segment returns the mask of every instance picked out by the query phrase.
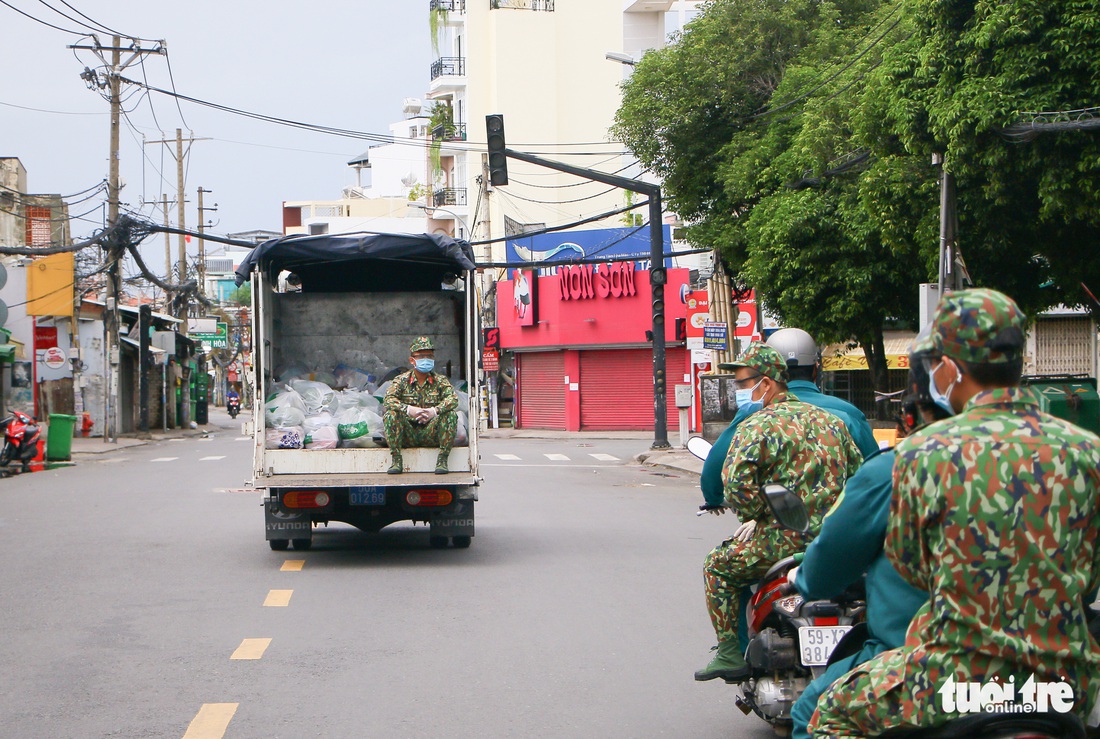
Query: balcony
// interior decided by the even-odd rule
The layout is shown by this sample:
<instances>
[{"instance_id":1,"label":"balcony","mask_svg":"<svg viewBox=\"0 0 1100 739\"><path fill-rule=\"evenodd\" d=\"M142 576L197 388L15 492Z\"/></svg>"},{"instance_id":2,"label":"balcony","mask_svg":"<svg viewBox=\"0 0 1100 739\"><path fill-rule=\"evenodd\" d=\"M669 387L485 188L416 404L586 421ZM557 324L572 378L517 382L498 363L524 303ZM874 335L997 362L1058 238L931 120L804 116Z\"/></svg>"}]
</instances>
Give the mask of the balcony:
<instances>
[{"instance_id":1,"label":"balcony","mask_svg":"<svg viewBox=\"0 0 1100 739\"><path fill-rule=\"evenodd\" d=\"M430 0L429 7L430 11L441 10L451 12L464 13L466 8L466 0Z\"/></svg>"},{"instance_id":2,"label":"balcony","mask_svg":"<svg viewBox=\"0 0 1100 739\"><path fill-rule=\"evenodd\" d=\"M431 67L431 80L435 80L446 75L452 77L465 75L465 60L461 57L442 57L433 63Z\"/></svg>"},{"instance_id":3,"label":"balcony","mask_svg":"<svg viewBox=\"0 0 1100 739\"><path fill-rule=\"evenodd\" d=\"M467 140L465 123L440 124L432 129L432 137L433 141L451 142Z\"/></svg>"},{"instance_id":4,"label":"balcony","mask_svg":"<svg viewBox=\"0 0 1100 739\"><path fill-rule=\"evenodd\" d=\"M438 208L448 206L467 206L467 192L466 188L445 188L436 190L432 195L433 207Z\"/></svg>"},{"instance_id":5,"label":"balcony","mask_svg":"<svg viewBox=\"0 0 1100 739\"><path fill-rule=\"evenodd\" d=\"M554 0L490 0L490 9L515 9L554 12L555 6Z\"/></svg>"}]
</instances>

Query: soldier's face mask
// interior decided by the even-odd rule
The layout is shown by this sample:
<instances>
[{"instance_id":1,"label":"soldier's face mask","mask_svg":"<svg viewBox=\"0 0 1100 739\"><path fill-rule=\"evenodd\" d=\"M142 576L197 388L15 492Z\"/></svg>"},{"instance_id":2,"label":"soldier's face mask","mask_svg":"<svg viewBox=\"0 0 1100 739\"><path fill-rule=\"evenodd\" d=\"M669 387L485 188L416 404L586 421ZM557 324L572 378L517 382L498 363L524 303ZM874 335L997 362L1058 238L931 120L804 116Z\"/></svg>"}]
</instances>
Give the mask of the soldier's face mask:
<instances>
[{"instance_id":1,"label":"soldier's face mask","mask_svg":"<svg viewBox=\"0 0 1100 739\"><path fill-rule=\"evenodd\" d=\"M750 414L763 407L763 400L753 400L753 394L763 381L762 375L757 383L750 388L740 388L735 390L735 399L738 409L744 409Z\"/></svg>"},{"instance_id":2,"label":"soldier's face mask","mask_svg":"<svg viewBox=\"0 0 1100 739\"><path fill-rule=\"evenodd\" d=\"M961 377L957 367L955 378L943 393L940 392L935 380L935 375L946 363L945 358L939 356L938 363L934 368L928 368L929 376L929 394L934 403L951 416L956 413L950 402L950 396ZM924 359L927 368L929 363L937 361L929 357Z\"/></svg>"}]
</instances>

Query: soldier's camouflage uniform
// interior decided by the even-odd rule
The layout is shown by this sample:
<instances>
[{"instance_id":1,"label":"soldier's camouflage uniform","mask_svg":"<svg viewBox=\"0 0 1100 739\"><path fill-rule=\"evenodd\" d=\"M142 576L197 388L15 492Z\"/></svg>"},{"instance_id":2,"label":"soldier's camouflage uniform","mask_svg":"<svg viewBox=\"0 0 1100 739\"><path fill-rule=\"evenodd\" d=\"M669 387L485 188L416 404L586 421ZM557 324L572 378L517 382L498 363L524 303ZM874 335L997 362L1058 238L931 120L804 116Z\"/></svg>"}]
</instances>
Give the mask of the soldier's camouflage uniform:
<instances>
[{"instance_id":1,"label":"soldier's camouflage uniform","mask_svg":"<svg viewBox=\"0 0 1100 739\"><path fill-rule=\"evenodd\" d=\"M883 653L834 683L822 696L809 728L815 737L876 735L890 728L935 726L959 715L945 713L939 690L946 681L986 683L996 678L1019 688L1033 675L1036 682L1064 680L1072 686L1078 715L1085 719L1093 709L1100 676L1100 649L1088 634L1085 600L1100 583L1100 438L1040 411L1028 390L1014 387L985 390L972 397L960 413L899 442L893 476L896 493L892 503L884 551L904 580L932 595L910 623L904 647ZM1008 297L983 289L949 294L937 310L931 341L947 356L973 362L1007 361L991 339L1003 325L1023 327L1024 317Z\"/></svg>"},{"instance_id":2,"label":"soldier's camouflage uniform","mask_svg":"<svg viewBox=\"0 0 1100 739\"><path fill-rule=\"evenodd\" d=\"M386 442L390 449L396 451L411 447L439 447L440 457L445 459L454 445L456 435L458 398L454 389L447 377L434 371L428 374L423 383L417 381L415 373L411 370L398 376L392 381L383 401L384 410L383 419ZM405 412L408 405L420 408L438 407L438 415L425 425L416 424Z\"/></svg>"},{"instance_id":3,"label":"soldier's camouflage uniform","mask_svg":"<svg viewBox=\"0 0 1100 739\"><path fill-rule=\"evenodd\" d=\"M739 619L737 593L743 587L756 582L776 561L804 549L811 537L779 528L759 490L766 483L779 483L798 494L806 504L813 534L820 529L822 518L832 505L847 479L862 463L863 455L840 419L828 412L781 394L744 420L733 437L722 475L726 505L735 511L740 521L757 521L755 534L746 543L730 538L709 553L704 568L707 608L720 643L736 639ZM774 374L786 376L780 355L769 347L765 347L779 364ZM757 371L772 377L765 366L756 366Z\"/></svg>"}]
</instances>

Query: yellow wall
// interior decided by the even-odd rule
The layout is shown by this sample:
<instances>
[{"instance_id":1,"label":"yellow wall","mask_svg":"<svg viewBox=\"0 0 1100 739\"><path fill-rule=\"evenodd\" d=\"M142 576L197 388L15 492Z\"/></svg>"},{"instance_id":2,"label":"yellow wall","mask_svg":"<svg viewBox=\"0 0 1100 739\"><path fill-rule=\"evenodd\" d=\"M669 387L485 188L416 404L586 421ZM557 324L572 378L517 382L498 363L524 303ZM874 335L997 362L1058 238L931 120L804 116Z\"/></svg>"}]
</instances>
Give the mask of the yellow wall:
<instances>
[{"instance_id":1,"label":"yellow wall","mask_svg":"<svg viewBox=\"0 0 1100 739\"><path fill-rule=\"evenodd\" d=\"M73 316L74 257L72 253L61 253L38 258L27 268L27 297L26 314L36 316Z\"/></svg>"}]
</instances>

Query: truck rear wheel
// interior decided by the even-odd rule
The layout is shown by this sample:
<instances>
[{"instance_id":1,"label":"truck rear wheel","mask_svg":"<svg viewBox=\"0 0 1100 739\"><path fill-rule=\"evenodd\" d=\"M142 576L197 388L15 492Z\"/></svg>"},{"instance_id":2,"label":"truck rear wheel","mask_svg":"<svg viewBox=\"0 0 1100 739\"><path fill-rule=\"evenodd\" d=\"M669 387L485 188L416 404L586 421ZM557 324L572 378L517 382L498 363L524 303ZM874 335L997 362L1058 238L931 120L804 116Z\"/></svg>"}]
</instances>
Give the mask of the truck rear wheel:
<instances>
[{"instance_id":1,"label":"truck rear wheel","mask_svg":"<svg viewBox=\"0 0 1100 739\"><path fill-rule=\"evenodd\" d=\"M472 537L468 535L457 535L452 538L453 546L456 548L469 548L472 541Z\"/></svg>"},{"instance_id":2,"label":"truck rear wheel","mask_svg":"<svg viewBox=\"0 0 1100 739\"><path fill-rule=\"evenodd\" d=\"M311 549L312 544L312 540L307 538L301 539L294 539L292 540L295 551L306 551Z\"/></svg>"},{"instance_id":3,"label":"truck rear wheel","mask_svg":"<svg viewBox=\"0 0 1100 739\"><path fill-rule=\"evenodd\" d=\"M268 541L271 550L276 551L284 551L288 549L289 544L289 540L283 539L274 539Z\"/></svg>"}]
</instances>

